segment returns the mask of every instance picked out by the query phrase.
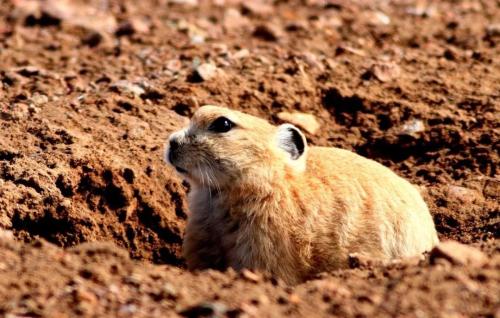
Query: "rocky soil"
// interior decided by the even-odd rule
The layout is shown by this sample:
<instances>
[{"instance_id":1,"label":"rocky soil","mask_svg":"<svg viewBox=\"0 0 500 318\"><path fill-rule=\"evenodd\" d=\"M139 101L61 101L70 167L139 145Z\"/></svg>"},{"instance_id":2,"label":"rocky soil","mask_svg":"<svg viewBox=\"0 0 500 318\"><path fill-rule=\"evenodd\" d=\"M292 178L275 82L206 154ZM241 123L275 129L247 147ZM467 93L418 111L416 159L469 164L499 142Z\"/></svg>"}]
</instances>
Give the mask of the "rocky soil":
<instances>
[{"instance_id":1,"label":"rocky soil","mask_svg":"<svg viewBox=\"0 0 500 318\"><path fill-rule=\"evenodd\" d=\"M421 1L417 0L306 0L302 1L172 0L117 1L9 0L0 1L0 315L7 317L71 317L78 316L157 317L238 317L317 316L500 317L500 156L500 2L492 0ZM242 273L209 271L196 273L186 272L180 250L188 210L185 197L188 187L162 161L164 142L169 133L185 125L190 115L202 104L219 104L261 116L276 124L291 120L304 129L311 144L346 148L387 165L423 188L442 241L458 241L441 245L424 257L383 264L353 256L350 269L326 273L297 286L288 286L272 277L247 271Z\"/></svg>"}]
</instances>

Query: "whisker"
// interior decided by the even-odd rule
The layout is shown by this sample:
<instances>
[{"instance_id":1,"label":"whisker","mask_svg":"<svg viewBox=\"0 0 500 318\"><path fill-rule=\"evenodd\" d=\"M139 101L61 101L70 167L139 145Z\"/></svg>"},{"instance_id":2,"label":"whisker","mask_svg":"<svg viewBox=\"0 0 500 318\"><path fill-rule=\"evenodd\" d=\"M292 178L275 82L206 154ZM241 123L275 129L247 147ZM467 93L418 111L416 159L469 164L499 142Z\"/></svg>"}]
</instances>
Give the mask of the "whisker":
<instances>
[{"instance_id":1,"label":"whisker","mask_svg":"<svg viewBox=\"0 0 500 318\"><path fill-rule=\"evenodd\" d=\"M208 187L209 199L210 205L212 205L212 199L211 184L211 180L209 176L207 171L205 169L204 173L206 173Z\"/></svg>"},{"instance_id":2,"label":"whisker","mask_svg":"<svg viewBox=\"0 0 500 318\"><path fill-rule=\"evenodd\" d=\"M209 160L208 162L207 160L207 165L209 166L209 170L208 168L207 173L210 173L213 179L218 195L221 196L222 193L221 192L220 185L216 177L215 178L215 173L212 165Z\"/></svg>"}]
</instances>

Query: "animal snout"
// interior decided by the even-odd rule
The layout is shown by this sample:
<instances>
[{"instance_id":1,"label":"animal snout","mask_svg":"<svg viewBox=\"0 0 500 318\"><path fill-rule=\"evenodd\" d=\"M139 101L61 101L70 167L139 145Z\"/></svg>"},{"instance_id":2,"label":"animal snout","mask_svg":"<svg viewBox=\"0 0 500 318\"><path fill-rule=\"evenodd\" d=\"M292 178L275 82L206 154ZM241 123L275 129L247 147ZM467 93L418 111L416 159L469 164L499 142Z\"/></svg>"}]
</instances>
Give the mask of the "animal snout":
<instances>
[{"instance_id":1,"label":"animal snout","mask_svg":"<svg viewBox=\"0 0 500 318\"><path fill-rule=\"evenodd\" d=\"M169 143L169 147L168 158L169 162L173 164L176 159L178 155L177 154L180 147L180 142L175 139L171 139Z\"/></svg>"}]
</instances>

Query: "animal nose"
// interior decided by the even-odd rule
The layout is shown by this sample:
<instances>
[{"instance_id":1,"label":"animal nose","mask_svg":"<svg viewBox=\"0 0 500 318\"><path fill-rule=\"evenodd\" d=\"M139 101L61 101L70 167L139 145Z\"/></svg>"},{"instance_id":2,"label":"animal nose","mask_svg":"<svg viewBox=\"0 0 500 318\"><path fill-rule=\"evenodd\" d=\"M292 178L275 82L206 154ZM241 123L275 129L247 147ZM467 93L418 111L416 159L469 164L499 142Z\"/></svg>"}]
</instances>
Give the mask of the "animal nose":
<instances>
[{"instance_id":1,"label":"animal nose","mask_svg":"<svg viewBox=\"0 0 500 318\"><path fill-rule=\"evenodd\" d=\"M174 139L172 139L171 141L170 139L169 147L168 160L173 164L176 157L176 153L180 146L180 143Z\"/></svg>"},{"instance_id":2,"label":"animal nose","mask_svg":"<svg viewBox=\"0 0 500 318\"><path fill-rule=\"evenodd\" d=\"M179 147L180 145L178 141L174 139L172 139L171 141L170 139L170 144L169 146L171 151L176 151Z\"/></svg>"}]
</instances>

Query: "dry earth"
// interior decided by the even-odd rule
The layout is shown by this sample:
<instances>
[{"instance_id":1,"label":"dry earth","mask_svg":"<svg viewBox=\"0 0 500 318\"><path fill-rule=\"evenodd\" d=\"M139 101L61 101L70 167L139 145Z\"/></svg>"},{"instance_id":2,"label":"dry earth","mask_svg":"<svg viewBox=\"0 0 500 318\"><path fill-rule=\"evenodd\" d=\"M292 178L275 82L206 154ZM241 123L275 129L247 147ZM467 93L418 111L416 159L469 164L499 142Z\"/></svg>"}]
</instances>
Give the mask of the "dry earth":
<instances>
[{"instance_id":1,"label":"dry earth","mask_svg":"<svg viewBox=\"0 0 500 318\"><path fill-rule=\"evenodd\" d=\"M499 139L500 133L500 2L493 0L419 1L408 0L348 1L216 1L158 0L126 1L2 0L0 10L0 315L7 317L139 316L238 317L317 316L500 317ZM169 133L183 126L198 106L206 103L223 105L258 115L278 124L287 116L281 112L304 112L316 116L321 128L307 134L310 143L350 149L385 164L423 188L441 239L460 241L463 245L443 245L424 258L385 264L353 258L351 269L323 274L298 286L287 286L273 278L254 273L214 272L191 273L185 270L180 250L187 211L185 195L188 188L162 161L163 143Z\"/></svg>"}]
</instances>

